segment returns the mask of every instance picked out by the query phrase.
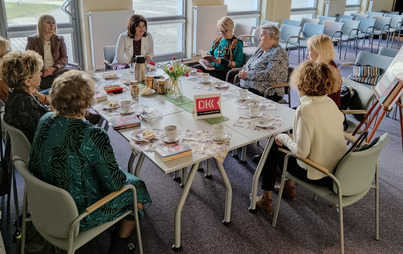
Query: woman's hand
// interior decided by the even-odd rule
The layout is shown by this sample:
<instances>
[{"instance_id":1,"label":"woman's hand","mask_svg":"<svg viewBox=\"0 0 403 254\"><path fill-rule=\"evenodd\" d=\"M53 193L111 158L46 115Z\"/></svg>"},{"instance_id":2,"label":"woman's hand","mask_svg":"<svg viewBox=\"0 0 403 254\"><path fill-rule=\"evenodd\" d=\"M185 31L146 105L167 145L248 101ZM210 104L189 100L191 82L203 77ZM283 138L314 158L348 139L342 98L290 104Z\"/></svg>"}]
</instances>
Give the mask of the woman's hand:
<instances>
[{"instance_id":1,"label":"woman's hand","mask_svg":"<svg viewBox=\"0 0 403 254\"><path fill-rule=\"evenodd\" d=\"M221 64L221 58L216 58L212 61L215 62L217 64Z\"/></svg>"},{"instance_id":2,"label":"woman's hand","mask_svg":"<svg viewBox=\"0 0 403 254\"><path fill-rule=\"evenodd\" d=\"M44 68L42 77L45 77L52 76L57 69L55 68L57 67L50 66L52 67Z\"/></svg>"},{"instance_id":3,"label":"woman's hand","mask_svg":"<svg viewBox=\"0 0 403 254\"><path fill-rule=\"evenodd\" d=\"M238 75L240 79L247 79L247 72L249 71L245 70L241 70Z\"/></svg>"},{"instance_id":4,"label":"woman's hand","mask_svg":"<svg viewBox=\"0 0 403 254\"><path fill-rule=\"evenodd\" d=\"M275 143L280 147L284 146L283 145L278 139L277 136L275 139Z\"/></svg>"}]
</instances>

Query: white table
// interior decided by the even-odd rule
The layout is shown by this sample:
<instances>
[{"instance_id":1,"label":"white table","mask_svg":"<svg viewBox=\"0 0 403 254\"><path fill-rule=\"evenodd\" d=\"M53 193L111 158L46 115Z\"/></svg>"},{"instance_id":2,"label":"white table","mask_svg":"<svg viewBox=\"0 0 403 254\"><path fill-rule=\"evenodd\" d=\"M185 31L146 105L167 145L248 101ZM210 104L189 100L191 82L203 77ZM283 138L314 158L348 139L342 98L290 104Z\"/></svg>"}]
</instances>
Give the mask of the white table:
<instances>
[{"instance_id":1,"label":"white table","mask_svg":"<svg viewBox=\"0 0 403 254\"><path fill-rule=\"evenodd\" d=\"M238 87L231 85L228 90L224 90L210 89L199 83L197 78L193 77L181 77L180 80L184 96L192 100L194 95L218 93L222 93L222 114L230 119L227 121L223 122L225 132L231 134L230 147L230 151L239 148L263 139L269 138L275 134L274 132L251 130L233 125L240 115L245 113L245 109L239 109L237 99ZM155 94L151 96L139 96L139 103L155 108L161 112L162 118L157 120L147 121L142 121L142 128L153 129L162 129L167 125L176 124L180 130L185 131L186 129L197 130L195 129L210 131L212 128L210 124L203 120L196 120L190 113L179 107L167 101L160 95ZM181 212L199 165L199 163L212 157L211 155L201 154L196 154L164 163L155 156L153 152L142 152L139 157L134 173L137 177L140 173L140 169L146 156L166 174L191 166L191 169L185 183L182 194L177 205L175 216L175 241L172 247L176 250L181 248L180 236ZM226 224L230 223L232 195L232 188L222 163L216 159L216 163L220 174L223 179L226 189L226 194L225 213L223 223ZM255 209L256 196L258 181L265 160L273 142L273 139L269 139L255 173L252 186L252 197L250 209ZM287 131L292 128L292 123L295 111L279 104L276 110L268 110L266 113L282 116L285 121L278 132ZM118 131L129 141L134 129L126 129ZM117 72L122 79L130 79L131 74L126 70ZM130 98L128 93L112 96L112 100L119 100L125 98ZM129 163L129 172L133 172L133 164L135 157L132 153ZM98 111L104 118L109 121L109 117L104 115L102 111Z\"/></svg>"}]
</instances>

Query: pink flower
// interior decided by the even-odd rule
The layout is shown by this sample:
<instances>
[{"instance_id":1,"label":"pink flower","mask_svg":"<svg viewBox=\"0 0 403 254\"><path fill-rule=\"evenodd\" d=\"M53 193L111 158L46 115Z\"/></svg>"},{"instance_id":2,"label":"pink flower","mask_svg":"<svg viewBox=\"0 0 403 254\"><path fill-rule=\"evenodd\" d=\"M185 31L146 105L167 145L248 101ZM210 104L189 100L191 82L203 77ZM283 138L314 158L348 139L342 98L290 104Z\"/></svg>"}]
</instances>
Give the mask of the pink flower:
<instances>
[{"instance_id":1,"label":"pink flower","mask_svg":"<svg viewBox=\"0 0 403 254\"><path fill-rule=\"evenodd\" d=\"M176 60L176 57L174 56L173 55L172 60Z\"/></svg>"},{"instance_id":2,"label":"pink flower","mask_svg":"<svg viewBox=\"0 0 403 254\"><path fill-rule=\"evenodd\" d=\"M171 67L168 69L172 71L173 69L173 67Z\"/></svg>"}]
</instances>

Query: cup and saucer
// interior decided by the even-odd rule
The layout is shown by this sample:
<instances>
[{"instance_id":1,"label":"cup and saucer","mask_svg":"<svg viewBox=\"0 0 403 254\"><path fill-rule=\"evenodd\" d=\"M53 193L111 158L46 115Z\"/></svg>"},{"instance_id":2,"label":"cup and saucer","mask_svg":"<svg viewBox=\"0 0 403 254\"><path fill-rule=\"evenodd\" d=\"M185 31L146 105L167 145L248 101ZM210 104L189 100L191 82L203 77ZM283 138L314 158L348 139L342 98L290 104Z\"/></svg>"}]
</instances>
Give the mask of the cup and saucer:
<instances>
[{"instance_id":1,"label":"cup and saucer","mask_svg":"<svg viewBox=\"0 0 403 254\"><path fill-rule=\"evenodd\" d=\"M218 141L218 142L227 140L228 139L232 136L231 135L227 133L224 133L224 134L220 136L214 135L214 132L213 134L213 141Z\"/></svg>"},{"instance_id":2,"label":"cup and saucer","mask_svg":"<svg viewBox=\"0 0 403 254\"><path fill-rule=\"evenodd\" d=\"M255 118L262 117L263 116L263 112L261 112L253 113L249 112L248 111L247 116L251 118Z\"/></svg>"},{"instance_id":3,"label":"cup and saucer","mask_svg":"<svg viewBox=\"0 0 403 254\"><path fill-rule=\"evenodd\" d=\"M166 143L174 143L178 141L179 141L180 137L180 132L175 125L169 125L165 127L165 133L161 135L161 139Z\"/></svg>"},{"instance_id":4,"label":"cup and saucer","mask_svg":"<svg viewBox=\"0 0 403 254\"><path fill-rule=\"evenodd\" d=\"M175 137L168 137L164 134L162 134L161 136L161 140L162 139L164 143L174 143L178 141L179 141L180 137L180 135L179 135Z\"/></svg>"},{"instance_id":5,"label":"cup and saucer","mask_svg":"<svg viewBox=\"0 0 403 254\"><path fill-rule=\"evenodd\" d=\"M214 126L213 124L212 135L212 139L215 141L222 141L226 140L230 138L230 134L224 132L224 126L221 124L215 124Z\"/></svg>"}]
</instances>

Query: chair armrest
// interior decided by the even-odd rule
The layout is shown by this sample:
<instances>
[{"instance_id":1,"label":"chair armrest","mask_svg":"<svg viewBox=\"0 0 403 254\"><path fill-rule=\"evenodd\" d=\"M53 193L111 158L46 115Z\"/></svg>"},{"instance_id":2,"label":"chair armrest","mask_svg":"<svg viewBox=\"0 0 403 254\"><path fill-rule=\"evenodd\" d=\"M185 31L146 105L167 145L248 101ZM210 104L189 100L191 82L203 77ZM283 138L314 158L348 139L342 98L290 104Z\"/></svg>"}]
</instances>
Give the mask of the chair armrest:
<instances>
[{"instance_id":1,"label":"chair armrest","mask_svg":"<svg viewBox=\"0 0 403 254\"><path fill-rule=\"evenodd\" d=\"M228 82L229 78L232 73L238 73L241 69L242 71L242 67L235 67L231 69L227 72L226 76L225 81ZM235 81L235 78L234 79Z\"/></svg>"},{"instance_id":2,"label":"chair armrest","mask_svg":"<svg viewBox=\"0 0 403 254\"><path fill-rule=\"evenodd\" d=\"M341 63L338 68L339 70L340 71L342 67L347 66L351 66L356 64L352 62L343 62L345 63Z\"/></svg>"},{"instance_id":3,"label":"chair armrest","mask_svg":"<svg viewBox=\"0 0 403 254\"><path fill-rule=\"evenodd\" d=\"M341 109L342 113L347 114L365 114L368 112L365 110L357 110L359 109L355 110L353 109L350 109L346 110L342 110Z\"/></svg>"},{"instance_id":4,"label":"chair armrest","mask_svg":"<svg viewBox=\"0 0 403 254\"><path fill-rule=\"evenodd\" d=\"M133 188L132 187L131 185L127 185L118 191L113 192L103 198L91 205L92 206L87 207L85 211L88 213L91 213L99 208L113 199L125 192Z\"/></svg>"},{"instance_id":5,"label":"chair armrest","mask_svg":"<svg viewBox=\"0 0 403 254\"><path fill-rule=\"evenodd\" d=\"M106 64L110 65L112 63L108 61L104 59L103 59L103 62Z\"/></svg>"},{"instance_id":6,"label":"chair armrest","mask_svg":"<svg viewBox=\"0 0 403 254\"><path fill-rule=\"evenodd\" d=\"M288 152L289 156L292 156L310 166L311 166L322 173L328 175L332 175L330 171L326 168L315 162L307 158L301 158L292 153Z\"/></svg>"}]
</instances>

